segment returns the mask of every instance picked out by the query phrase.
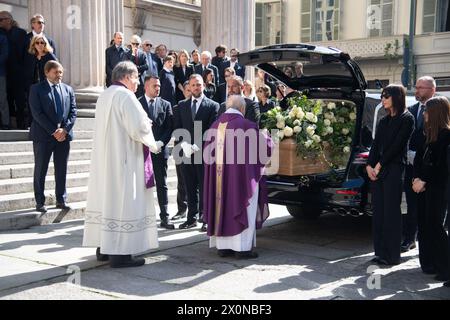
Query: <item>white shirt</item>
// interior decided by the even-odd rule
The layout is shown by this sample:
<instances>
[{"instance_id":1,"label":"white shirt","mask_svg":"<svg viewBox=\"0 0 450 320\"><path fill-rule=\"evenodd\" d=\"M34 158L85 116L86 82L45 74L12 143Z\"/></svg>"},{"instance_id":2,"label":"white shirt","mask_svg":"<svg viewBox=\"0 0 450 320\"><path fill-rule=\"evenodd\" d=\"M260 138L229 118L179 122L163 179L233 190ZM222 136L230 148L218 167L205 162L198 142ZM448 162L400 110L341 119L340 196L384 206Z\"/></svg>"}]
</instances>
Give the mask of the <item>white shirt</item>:
<instances>
[{"instance_id":1,"label":"white shirt","mask_svg":"<svg viewBox=\"0 0 450 320\"><path fill-rule=\"evenodd\" d=\"M33 29L32 31L33 37L40 36L45 36L43 32L39 33L40 34L36 33Z\"/></svg>"},{"instance_id":2,"label":"white shirt","mask_svg":"<svg viewBox=\"0 0 450 320\"><path fill-rule=\"evenodd\" d=\"M203 94L198 98L196 98L192 96L191 101L191 108L192 110L192 106L194 102L194 100L197 100L196 110L196 114L197 113L200 106L205 96Z\"/></svg>"},{"instance_id":3,"label":"white shirt","mask_svg":"<svg viewBox=\"0 0 450 320\"><path fill-rule=\"evenodd\" d=\"M63 106L62 95L61 88L60 86L61 82L55 83L53 83L47 79L48 84L50 85L52 97L53 99L53 101L55 101L55 97L53 91L54 88L52 87L55 85L57 85L59 89L59 93L61 98L61 102ZM56 114L58 112L56 106L56 102L55 104L55 110Z\"/></svg>"},{"instance_id":4,"label":"white shirt","mask_svg":"<svg viewBox=\"0 0 450 320\"><path fill-rule=\"evenodd\" d=\"M230 62L230 66L233 70L234 69L237 62L238 61L233 62L233 61Z\"/></svg>"},{"instance_id":5,"label":"white shirt","mask_svg":"<svg viewBox=\"0 0 450 320\"><path fill-rule=\"evenodd\" d=\"M150 106L150 100L153 100L155 104L156 98L157 97L153 98L150 97L146 95L145 96L148 106Z\"/></svg>"}]
</instances>

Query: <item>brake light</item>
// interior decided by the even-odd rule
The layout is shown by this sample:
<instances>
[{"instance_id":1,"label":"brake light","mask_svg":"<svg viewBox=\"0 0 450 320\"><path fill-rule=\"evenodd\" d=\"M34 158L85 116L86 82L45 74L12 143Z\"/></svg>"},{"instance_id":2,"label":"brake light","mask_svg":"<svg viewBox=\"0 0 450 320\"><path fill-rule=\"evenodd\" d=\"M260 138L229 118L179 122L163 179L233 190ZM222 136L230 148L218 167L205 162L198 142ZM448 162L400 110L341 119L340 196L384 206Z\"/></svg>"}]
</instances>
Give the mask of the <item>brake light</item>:
<instances>
[{"instance_id":1,"label":"brake light","mask_svg":"<svg viewBox=\"0 0 450 320\"><path fill-rule=\"evenodd\" d=\"M338 190L337 189L336 194L345 195L355 196L359 194L359 192L358 191L348 190Z\"/></svg>"},{"instance_id":2,"label":"brake light","mask_svg":"<svg viewBox=\"0 0 450 320\"><path fill-rule=\"evenodd\" d=\"M363 152L365 153L360 153L356 155L356 158L364 159L368 159L369 157L369 152Z\"/></svg>"}]
</instances>

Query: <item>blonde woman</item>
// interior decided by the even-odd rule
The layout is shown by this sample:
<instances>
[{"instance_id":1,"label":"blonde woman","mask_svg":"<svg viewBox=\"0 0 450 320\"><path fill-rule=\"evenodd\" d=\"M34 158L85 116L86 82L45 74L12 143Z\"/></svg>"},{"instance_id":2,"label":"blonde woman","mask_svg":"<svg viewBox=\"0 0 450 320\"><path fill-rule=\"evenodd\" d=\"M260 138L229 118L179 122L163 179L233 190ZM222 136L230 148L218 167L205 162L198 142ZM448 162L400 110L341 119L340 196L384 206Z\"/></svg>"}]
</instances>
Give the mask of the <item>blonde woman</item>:
<instances>
[{"instance_id":1,"label":"blonde woman","mask_svg":"<svg viewBox=\"0 0 450 320\"><path fill-rule=\"evenodd\" d=\"M38 83L46 79L44 71L44 67L47 62L51 60L57 60L56 56L53 53L53 49L50 44L44 35L39 35L32 38L27 53L25 57L24 68L25 81L27 92L32 84Z\"/></svg>"},{"instance_id":2,"label":"blonde woman","mask_svg":"<svg viewBox=\"0 0 450 320\"><path fill-rule=\"evenodd\" d=\"M174 71L176 86L176 97L177 103L180 101L185 99L184 90L183 86L184 84L194 72L194 68L189 62L190 57L188 52L184 49L179 52L178 57L178 61L176 65L173 70Z\"/></svg>"},{"instance_id":3,"label":"blonde woman","mask_svg":"<svg viewBox=\"0 0 450 320\"><path fill-rule=\"evenodd\" d=\"M243 86L244 86L243 93L245 97L253 101L258 101L256 96L255 89L252 82L248 80L245 80Z\"/></svg>"}]
</instances>

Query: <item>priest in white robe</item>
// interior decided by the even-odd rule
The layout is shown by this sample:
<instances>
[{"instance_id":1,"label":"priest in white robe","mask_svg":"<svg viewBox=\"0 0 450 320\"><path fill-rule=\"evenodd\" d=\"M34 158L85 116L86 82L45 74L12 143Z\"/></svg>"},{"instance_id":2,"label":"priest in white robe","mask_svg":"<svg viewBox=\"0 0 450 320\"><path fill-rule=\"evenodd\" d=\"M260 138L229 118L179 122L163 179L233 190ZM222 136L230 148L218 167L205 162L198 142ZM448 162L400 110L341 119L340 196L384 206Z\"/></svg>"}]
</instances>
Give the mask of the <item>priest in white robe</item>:
<instances>
[{"instance_id":1,"label":"priest in white robe","mask_svg":"<svg viewBox=\"0 0 450 320\"><path fill-rule=\"evenodd\" d=\"M144 265L146 260L132 257L158 247L156 216L153 191L155 185L149 151L156 153L160 151L154 139L150 120L134 94L139 84L138 71L132 62L120 62L114 69L112 75L112 85L100 95L96 105L95 129L88 190L83 246L97 247L97 259L101 261L109 260L111 268L132 267Z\"/></svg>"}]
</instances>

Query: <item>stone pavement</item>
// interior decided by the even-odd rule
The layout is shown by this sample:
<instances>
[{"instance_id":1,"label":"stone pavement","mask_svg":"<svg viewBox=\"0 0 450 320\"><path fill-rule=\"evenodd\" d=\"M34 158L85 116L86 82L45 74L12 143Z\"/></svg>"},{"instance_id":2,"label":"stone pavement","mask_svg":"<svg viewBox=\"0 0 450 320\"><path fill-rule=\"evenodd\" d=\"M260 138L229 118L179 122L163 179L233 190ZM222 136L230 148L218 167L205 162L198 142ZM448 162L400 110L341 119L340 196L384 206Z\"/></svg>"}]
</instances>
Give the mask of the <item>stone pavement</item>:
<instances>
[{"instance_id":1,"label":"stone pavement","mask_svg":"<svg viewBox=\"0 0 450 320\"><path fill-rule=\"evenodd\" d=\"M261 255L256 260L237 260L233 258L219 258L214 249L209 249L206 235L196 230L159 230L160 248L145 255L146 265L140 268L120 269L110 269L106 264L95 261L95 249L82 247L83 221L79 220L50 225L34 227L30 229L0 233L0 299L55 299L60 300L97 299L224 300L354 299L450 299L450 289L444 287L430 276L421 273L416 249L405 255L402 264L391 268L379 268L372 274L368 270L373 253L369 218L341 217L330 213L314 221L292 219L282 206L271 205L272 216L263 229L257 232L257 252ZM79 274L73 273L78 267L83 271ZM80 285L73 284L79 277Z\"/></svg>"}]
</instances>

